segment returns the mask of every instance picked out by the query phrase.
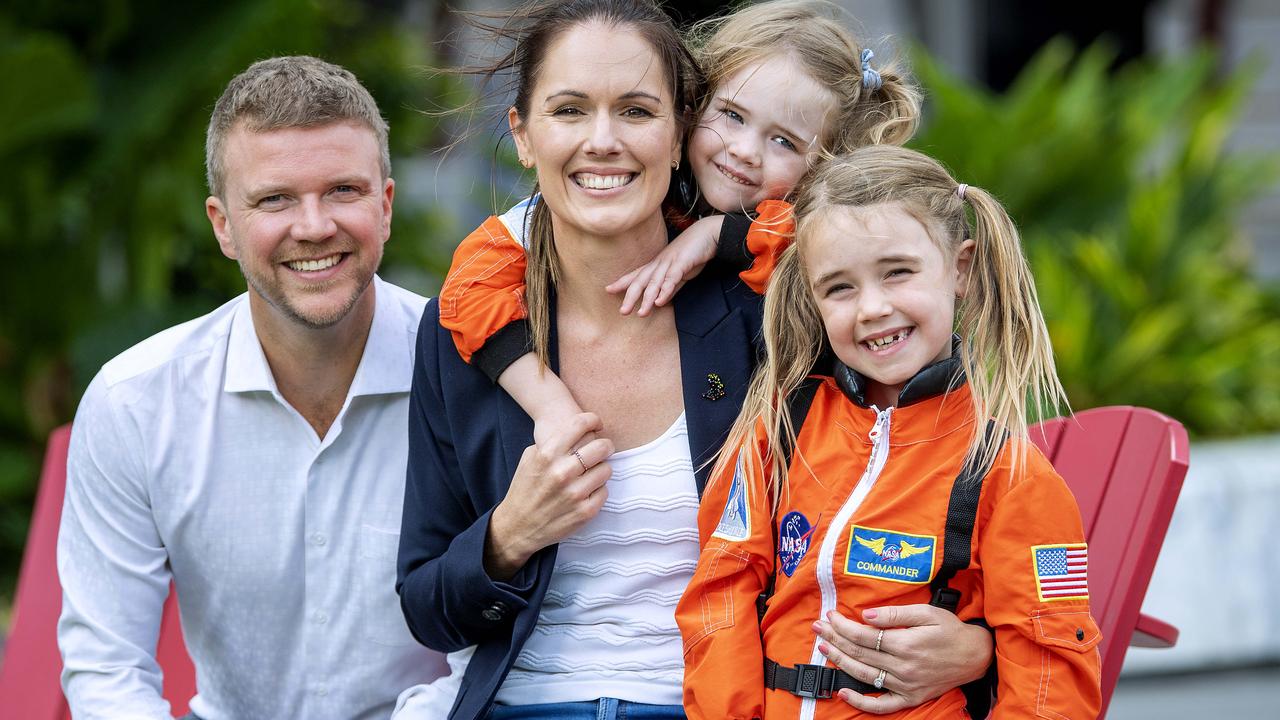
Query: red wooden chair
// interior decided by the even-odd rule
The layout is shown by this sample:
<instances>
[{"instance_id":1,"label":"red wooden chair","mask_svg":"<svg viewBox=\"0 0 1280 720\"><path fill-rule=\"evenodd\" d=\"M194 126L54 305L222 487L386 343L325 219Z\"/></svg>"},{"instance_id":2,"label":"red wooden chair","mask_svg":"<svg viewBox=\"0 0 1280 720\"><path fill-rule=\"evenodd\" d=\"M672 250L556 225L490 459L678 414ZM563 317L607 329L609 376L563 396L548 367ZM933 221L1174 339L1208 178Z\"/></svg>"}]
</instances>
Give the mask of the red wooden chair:
<instances>
[{"instance_id":1,"label":"red wooden chair","mask_svg":"<svg viewBox=\"0 0 1280 720\"><path fill-rule=\"evenodd\" d=\"M1109 704L1128 646L1172 647L1179 633L1173 626L1139 612L1188 466L1188 441L1185 429L1174 419L1144 408L1117 406L1084 411L1071 418L1055 418L1032 428L1031 437L1052 462L1072 490L1080 507L1089 548L1089 577L1091 608L1104 638L1101 644L1103 704L1101 718Z\"/></svg>"},{"instance_id":2,"label":"red wooden chair","mask_svg":"<svg viewBox=\"0 0 1280 720\"><path fill-rule=\"evenodd\" d=\"M11 633L6 642L3 662L0 666L0 704L5 716L27 720L71 720L59 683L62 664L56 641L56 626L61 607L61 591L56 568L56 544L65 487L67 451L70 437L70 425L55 430L50 437L17 587ZM195 673L182 637L175 594L171 590L164 611L156 656L164 673L163 692L175 714L180 716L188 713L188 702L195 693Z\"/></svg>"}]
</instances>

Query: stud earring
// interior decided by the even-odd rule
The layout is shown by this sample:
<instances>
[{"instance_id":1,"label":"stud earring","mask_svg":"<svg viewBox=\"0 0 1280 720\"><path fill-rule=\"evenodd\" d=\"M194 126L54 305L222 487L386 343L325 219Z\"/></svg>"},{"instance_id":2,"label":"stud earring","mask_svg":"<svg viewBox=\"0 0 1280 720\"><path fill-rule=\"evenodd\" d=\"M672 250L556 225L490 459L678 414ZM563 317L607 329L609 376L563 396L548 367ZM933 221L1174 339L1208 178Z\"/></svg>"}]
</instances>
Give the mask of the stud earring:
<instances>
[{"instance_id":1,"label":"stud earring","mask_svg":"<svg viewBox=\"0 0 1280 720\"><path fill-rule=\"evenodd\" d=\"M680 161L679 159L675 159L674 161L673 159L671 166L673 170L678 170L680 166Z\"/></svg>"}]
</instances>

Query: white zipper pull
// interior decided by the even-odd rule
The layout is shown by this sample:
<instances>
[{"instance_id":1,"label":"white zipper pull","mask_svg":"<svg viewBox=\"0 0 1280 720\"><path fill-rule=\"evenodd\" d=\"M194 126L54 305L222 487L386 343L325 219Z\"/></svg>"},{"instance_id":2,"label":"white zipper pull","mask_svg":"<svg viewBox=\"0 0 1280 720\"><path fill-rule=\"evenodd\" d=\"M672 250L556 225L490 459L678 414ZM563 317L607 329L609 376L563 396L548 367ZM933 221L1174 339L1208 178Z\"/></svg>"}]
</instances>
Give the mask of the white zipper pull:
<instances>
[{"instance_id":1,"label":"white zipper pull","mask_svg":"<svg viewBox=\"0 0 1280 720\"><path fill-rule=\"evenodd\" d=\"M876 441L880 436L885 428L889 425L891 415L893 408L891 407L881 411L873 405L872 409L876 410L877 414L877 420L870 431L868 436L872 441Z\"/></svg>"}]
</instances>

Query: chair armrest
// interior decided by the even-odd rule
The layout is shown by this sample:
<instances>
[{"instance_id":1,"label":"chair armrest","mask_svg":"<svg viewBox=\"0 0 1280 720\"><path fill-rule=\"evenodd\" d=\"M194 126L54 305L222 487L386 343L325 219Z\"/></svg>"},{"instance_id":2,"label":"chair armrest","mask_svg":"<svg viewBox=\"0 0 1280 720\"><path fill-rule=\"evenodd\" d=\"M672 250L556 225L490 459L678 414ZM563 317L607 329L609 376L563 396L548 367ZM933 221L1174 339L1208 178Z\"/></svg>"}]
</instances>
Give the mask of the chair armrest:
<instances>
[{"instance_id":1,"label":"chair armrest","mask_svg":"<svg viewBox=\"0 0 1280 720\"><path fill-rule=\"evenodd\" d=\"M1169 648L1175 645L1179 635L1179 630L1172 625L1149 615L1139 613L1137 624L1129 644L1132 647L1161 648Z\"/></svg>"}]
</instances>

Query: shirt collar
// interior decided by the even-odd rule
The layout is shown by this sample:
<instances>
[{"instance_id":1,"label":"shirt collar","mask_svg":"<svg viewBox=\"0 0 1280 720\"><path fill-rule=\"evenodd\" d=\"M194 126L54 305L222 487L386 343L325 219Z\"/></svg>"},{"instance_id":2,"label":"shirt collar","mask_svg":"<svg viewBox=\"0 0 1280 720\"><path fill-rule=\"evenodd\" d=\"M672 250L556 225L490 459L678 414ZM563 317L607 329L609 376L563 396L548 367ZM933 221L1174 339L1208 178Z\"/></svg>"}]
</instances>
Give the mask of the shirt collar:
<instances>
[{"instance_id":1,"label":"shirt collar","mask_svg":"<svg viewBox=\"0 0 1280 720\"><path fill-rule=\"evenodd\" d=\"M375 275L372 286L376 293L374 318L363 356L354 376L350 396L404 393L410 392L416 333L419 316L406 310L396 296L395 289Z\"/></svg>"},{"instance_id":2,"label":"shirt collar","mask_svg":"<svg viewBox=\"0 0 1280 720\"><path fill-rule=\"evenodd\" d=\"M275 393L277 388L254 328L248 293L242 294L233 315L228 340L227 357L223 391L232 393L237 392L266 391Z\"/></svg>"},{"instance_id":3,"label":"shirt collar","mask_svg":"<svg viewBox=\"0 0 1280 720\"><path fill-rule=\"evenodd\" d=\"M369 335L348 396L407 393L410 389L417 318L410 317L397 301L393 288L375 275L370 289L375 292L375 310ZM223 388L225 392L277 391L277 387L254 327L247 293L234 311L228 342L228 354Z\"/></svg>"}]
</instances>

